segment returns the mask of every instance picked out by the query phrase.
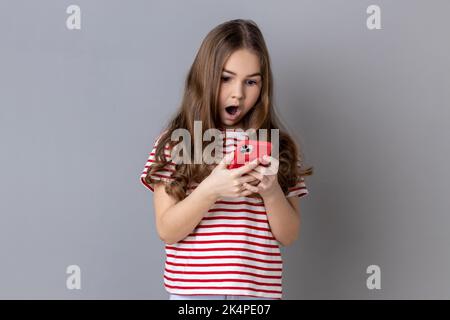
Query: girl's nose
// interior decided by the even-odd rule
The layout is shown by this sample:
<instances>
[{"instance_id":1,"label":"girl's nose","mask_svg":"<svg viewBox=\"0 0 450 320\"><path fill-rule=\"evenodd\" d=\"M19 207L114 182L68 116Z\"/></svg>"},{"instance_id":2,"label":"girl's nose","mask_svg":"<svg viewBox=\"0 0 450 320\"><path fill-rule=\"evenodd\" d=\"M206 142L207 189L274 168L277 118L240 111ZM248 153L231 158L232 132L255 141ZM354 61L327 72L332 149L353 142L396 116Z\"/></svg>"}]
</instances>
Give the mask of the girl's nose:
<instances>
[{"instance_id":1,"label":"girl's nose","mask_svg":"<svg viewBox=\"0 0 450 320\"><path fill-rule=\"evenodd\" d=\"M242 85L238 84L233 88L233 92L232 97L236 99L242 99L243 97L243 90Z\"/></svg>"}]
</instances>

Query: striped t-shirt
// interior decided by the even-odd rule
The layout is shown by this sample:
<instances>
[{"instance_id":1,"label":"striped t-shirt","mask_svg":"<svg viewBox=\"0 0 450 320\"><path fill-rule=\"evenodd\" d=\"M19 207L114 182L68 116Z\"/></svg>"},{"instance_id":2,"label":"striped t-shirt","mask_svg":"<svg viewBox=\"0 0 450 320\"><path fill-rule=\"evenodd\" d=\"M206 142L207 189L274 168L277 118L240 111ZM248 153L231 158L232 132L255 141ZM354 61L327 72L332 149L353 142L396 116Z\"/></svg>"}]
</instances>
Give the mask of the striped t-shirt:
<instances>
[{"instance_id":1,"label":"striped t-shirt","mask_svg":"<svg viewBox=\"0 0 450 320\"><path fill-rule=\"evenodd\" d=\"M222 197L217 200L194 230L184 239L174 244L165 246L166 257L164 275L164 286L169 293L180 295L241 295L279 299L282 299L282 259L278 242L272 234L262 198L258 197ZM233 151L238 141L247 137L245 132L228 129L222 132L224 152L228 153ZM152 179L170 182L172 173L175 169L175 165L171 160L170 150L167 144L164 150L165 157L170 162L163 169L152 175ZM155 185L146 183L144 179L150 167L155 161L155 151L161 135L157 138L140 177L142 183L153 192ZM308 191L302 178L298 184L290 188L287 197L296 196L301 197L307 195ZM198 184L192 182L188 187L186 194L190 194Z\"/></svg>"}]
</instances>

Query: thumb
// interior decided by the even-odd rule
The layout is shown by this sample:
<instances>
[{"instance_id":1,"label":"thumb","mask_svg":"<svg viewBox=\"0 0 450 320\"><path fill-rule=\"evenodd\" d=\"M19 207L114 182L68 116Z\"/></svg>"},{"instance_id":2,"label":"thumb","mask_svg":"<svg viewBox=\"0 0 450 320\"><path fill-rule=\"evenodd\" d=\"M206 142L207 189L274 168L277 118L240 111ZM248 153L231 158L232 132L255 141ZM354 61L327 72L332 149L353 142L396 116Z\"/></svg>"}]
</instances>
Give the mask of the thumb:
<instances>
[{"instance_id":1,"label":"thumb","mask_svg":"<svg viewBox=\"0 0 450 320\"><path fill-rule=\"evenodd\" d=\"M218 165L219 168L226 168L228 164L230 164L233 158L234 158L234 154L233 152L229 152L222 158Z\"/></svg>"}]
</instances>

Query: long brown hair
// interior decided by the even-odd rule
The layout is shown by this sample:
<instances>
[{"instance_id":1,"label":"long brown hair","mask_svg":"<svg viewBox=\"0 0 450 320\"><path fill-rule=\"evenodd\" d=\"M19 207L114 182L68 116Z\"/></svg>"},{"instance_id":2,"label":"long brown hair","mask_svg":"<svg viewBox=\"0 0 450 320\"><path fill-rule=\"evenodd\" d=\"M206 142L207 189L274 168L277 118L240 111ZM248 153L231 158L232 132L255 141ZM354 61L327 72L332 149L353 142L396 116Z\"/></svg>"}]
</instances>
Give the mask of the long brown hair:
<instances>
[{"instance_id":1,"label":"long brown hair","mask_svg":"<svg viewBox=\"0 0 450 320\"><path fill-rule=\"evenodd\" d=\"M259 56L262 76L262 86L260 95L254 106L243 118L244 131L250 128L255 129L267 129L267 140L271 139L270 133L272 129L279 129L279 158L278 181L284 193L288 194L288 188L293 186L299 181L300 177L313 174L313 167L303 168L303 158L300 149L287 132L275 113L272 100L273 94L273 85L269 54L262 34L256 23L250 20L237 19L220 24L209 32L202 43L186 78L184 94L178 111L169 122L159 139L158 145L155 151L155 161L144 180L148 183L155 183L150 175L162 169L168 162L164 155L164 148L167 144L172 147L179 142L170 140L173 130L182 128L187 129L193 138L194 134L194 121L201 121L202 127L202 134L209 129L222 127L219 111L219 93L221 76L224 64L234 51L241 49L247 49ZM165 187L166 192L179 200L184 199L190 182L195 182L199 183L211 173L212 167L206 164L183 164L175 164L175 171L172 175L173 181ZM203 148L210 142L203 141ZM193 140L190 147L193 151Z\"/></svg>"}]
</instances>

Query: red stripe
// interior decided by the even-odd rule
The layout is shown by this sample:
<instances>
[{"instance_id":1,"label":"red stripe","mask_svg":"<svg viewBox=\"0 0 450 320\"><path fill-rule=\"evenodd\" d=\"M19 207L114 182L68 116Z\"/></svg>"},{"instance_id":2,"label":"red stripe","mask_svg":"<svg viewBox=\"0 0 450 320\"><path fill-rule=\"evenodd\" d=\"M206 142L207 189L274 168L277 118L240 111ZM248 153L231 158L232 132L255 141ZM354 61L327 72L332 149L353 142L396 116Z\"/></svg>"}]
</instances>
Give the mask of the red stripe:
<instances>
[{"instance_id":1,"label":"red stripe","mask_svg":"<svg viewBox=\"0 0 450 320\"><path fill-rule=\"evenodd\" d=\"M238 263L233 263L211 264L192 264L178 263L167 261L166 260L166 264L175 266L192 267L216 267L233 266L251 268L259 270L270 271L276 271L280 272L283 270L280 268L269 268L251 265ZM181 258L181 256L177 256L168 254L167 256L170 257L177 257ZM253 260L260 260L263 262L268 262L260 259L250 259ZM281 261L277 263L282 263ZM186 257L189 258L191 257Z\"/></svg>"},{"instance_id":2,"label":"red stripe","mask_svg":"<svg viewBox=\"0 0 450 320\"><path fill-rule=\"evenodd\" d=\"M172 270L165 268L165 271L175 274L194 274L198 275L202 274L206 275L215 274L238 274L257 277L264 278L275 279L279 279L283 278L281 276L277 276L263 275L249 272L237 271L204 271L206 272L198 271L184 271L186 270L180 271Z\"/></svg>"},{"instance_id":3,"label":"red stripe","mask_svg":"<svg viewBox=\"0 0 450 320\"><path fill-rule=\"evenodd\" d=\"M171 155L171 153L167 153L165 152L162 154L166 157L170 157ZM152 152L148 155L150 156L149 159L151 156L155 156L155 152Z\"/></svg>"},{"instance_id":4,"label":"red stripe","mask_svg":"<svg viewBox=\"0 0 450 320\"><path fill-rule=\"evenodd\" d=\"M279 248L278 245L261 244L261 243L254 242L243 240L219 240L199 241L188 241L184 240L177 243L193 244L212 243L243 243L258 246L270 248Z\"/></svg>"},{"instance_id":5,"label":"red stripe","mask_svg":"<svg viewBox=\"0 0 450 320\"><path fill-rule=\"evenodd\" d=\"M241 279L192 279L172 278L165 275L164 274L164 278L170 281L187 282L236 282L249 283L262 286L267 286L278 287L282 288L280 283L272 283L258 282L253 280Z\"/></svg>"},{"instance_id":6,"label":"red stripe","mask_svg":"<svg viewBox=\"0 0 450 320\"><path fill-rule=\"evenodd\" d=\"M304 186L300 186L302 187L293 187L288 189L288 190L293 191L304 189L306 189L306 187Z\"/></svg>"},{"instance_id":7,"label":"red stripe","mask_svg":"<svg viewBox=\"0 0 450 320\"><path fill-rule=\"evenodd\" d=\"M305 189L306 187L302 185L302 186L299 185L303 183L299 183L295 186L288 189L290 190L294 190Z\"/></svg>"},{"instance_id":8,"label":"red stripe","mask_svg":"<svg viewBox=\"0 0 450 320\"><path fill-rule=\"evenodd\" d=\"M171 249L177 251L193 251L200 252L221 251L241 251L270 256L280 256L280 253L267 252L250 249L244 248L184 248L172 247L166 246L166 249Z\"/></svg>"},{"instance_id":9,"label":"red stripe","mask_svg":"<svg viewBox=\"0 0 450 320\"><path fill-rule=\"evenodd\" d=\"M280 260L270 260L255 258L248 256L231 255L211 256L185 256L175 255L168 253L167 252L167 257L185 259L234 259L244 259L265 263L280 264L283 262Z\"/></svg>"},{"instance_id":10,"label":"red stripe","mask_svg":"<svg viewBox=\"0 0 450 320\"><path fill-rule=\"evenodd\" d=\"M230 287L204 286L200 287L196 286L197 287L185 286L172 286L165 283L165 286L172 289L229 289L234 290L232 289L239 290L250 290L259 292L272 293L280 294L282 293L281 291L267 290L257 289L249 287Z\"/></svg>"},{"instance_id":11,"label":"red stripe","mask_svg":"<svg viewBox=\"0 0 450 320\"><path fill-rule=\"evenodd\" d=\"M255 230L266 231L270 231L270 229L268 228L256 227L248 225L236 224L217 224L215 225L201 225L197 226L197 229L204 228L213 228L224 227L243 228L247 228Z\"/></svg>"},{"instance_id":12,"label":"red stripe","mask_svg":"<svg viewBox=\"0 0 450 320\"><path fill-rule=\"evenodd\" d=\"M243 217L221 216L216 216L212 217L204 217L203 220L246 220L263 223L268 223L268 221L263 219L259 219L247 217Z\"/></svg>"},{"instance_id":13,"label":"red stripe","mask_svg":"<svg viewBox=\"0 0 450 320\"><path fill-rule=\"evenodd\" d=\"M142 183L146 186L153 192L154 192L154 188L149 185L149 184L145 182L144 177L141 177L141 179Z\"/></svg>"},{"instance_id":14,"label":"red stripe","mask_svg":"<svg viewBox=\"0 0 450 320\"><path fill-rule=\"evenodd\" d=\"M168 165L174 166L177 164L171 161L169 162L166 163L165 161L164 164L165 162L167 166ZM153 159L152 160L148 160L147 162L154 163L163 163L158 161L157 161ZM145 166L147 167L150 165Z\"/></svg>"},{"instance_id":15,"label":"red stripe","mask_svg":"<svg viewBox=\"0 0 450 320\"><path fill-rule=\"evenodd\" d=\"M188 236L202 236L221 235L243 235L243 236L259 238L263 239L276 240L274 237L266 236L259 235L242 232L214 232L210 233L193 233Z\"/></svg>"},{"instance_id":16,"label":"red stripe","mask_svg":"<svg viewBox=\"0 0 450 320\"><path fill-rule=\"evenodd\" d=\"M208 212L216 212L220 211L231 212L247 212L255 214L264 215L266 215L266 211L260 212L262 211L258 211L246 209L233 209L219 208L215 208L213 209L209 209Z\"/></svg>"}]
</instances>

